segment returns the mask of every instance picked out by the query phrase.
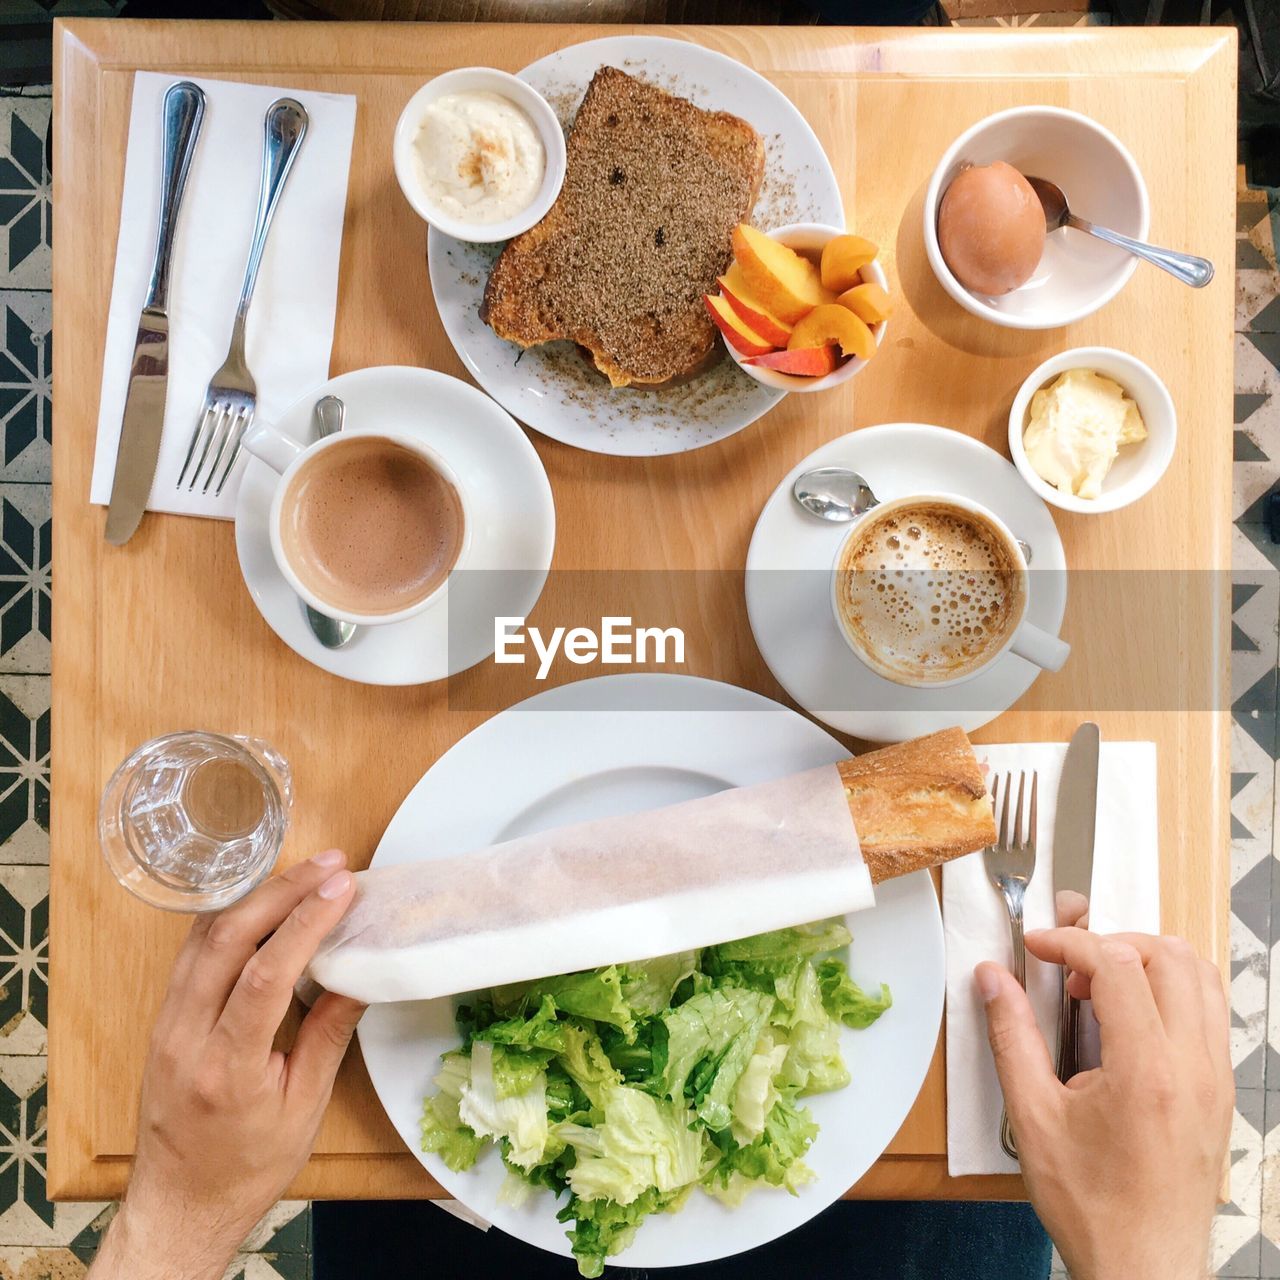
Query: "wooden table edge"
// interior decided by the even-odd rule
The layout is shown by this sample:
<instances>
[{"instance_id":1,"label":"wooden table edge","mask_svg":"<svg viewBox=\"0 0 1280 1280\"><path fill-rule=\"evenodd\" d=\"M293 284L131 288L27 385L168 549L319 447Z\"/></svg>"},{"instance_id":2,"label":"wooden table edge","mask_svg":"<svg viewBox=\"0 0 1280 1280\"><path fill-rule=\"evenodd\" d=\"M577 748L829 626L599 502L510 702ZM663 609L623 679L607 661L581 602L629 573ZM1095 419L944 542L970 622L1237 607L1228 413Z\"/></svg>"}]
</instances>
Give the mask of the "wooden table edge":
<instances>
[{"instance_id":1,"label":"wooden table edge","mask_svg":"<svg viewBox=\"0 0 1280 1280\"><path fill-rule=\"evenodd\" d=\"M352 1167L358 1167L364 1198L395 1200L444 1200L452 1197L424 1171L417 1158L407 1151L373 1158L360 1154L315 1156L282 1198L293 1200L349 1200ZM1027 1196L1020 1175L985 1175L954 1178L948 1175L945 1157L883 1156L842 1198L880 1200L928 1199L1023 1201ZM94 1158L56 1186L49 1180L50 1199L58 1201L116 1200L124 1195L132 1163L128 1156Z\"/></svg>"}]
</instances>

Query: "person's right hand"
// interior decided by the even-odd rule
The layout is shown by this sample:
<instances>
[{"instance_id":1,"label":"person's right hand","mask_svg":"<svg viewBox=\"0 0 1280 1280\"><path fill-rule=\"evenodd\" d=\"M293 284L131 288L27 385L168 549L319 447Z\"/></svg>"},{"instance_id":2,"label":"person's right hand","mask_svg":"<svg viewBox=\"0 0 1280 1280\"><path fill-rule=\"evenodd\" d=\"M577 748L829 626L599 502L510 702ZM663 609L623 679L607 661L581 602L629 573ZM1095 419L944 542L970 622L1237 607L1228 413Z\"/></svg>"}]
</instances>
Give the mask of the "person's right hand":
<instances>
[{"instance_id":1,"label":"person's right hand","mask_svg":"<svg viewBox=\"0 0 1280 1280\"><path fill-rule=\"evenodd\" d=\"M1101 1065L1060 1084L1027 997L1008 971L993 963L979 964L974 975L987 1012L990 1040L1030 1199L1075 1280L1203 1280L1208 1268L1208 1240L1218 1192L1223 1180L1234 1098L1227 1005L1219 972L1181 939L1134 934L1099 936L1075 926L1027 933L1026 949L1043 961L1067 966L1071 995L1091 999L1101 1038Z\"/></svg>"},{"instance_id":2,"label":"person's right hand","mask_svg":"<svg viewBox=\"0 0 1280 1280\"><path fill-rule=\"evenodd\" d=\"M273 876L221 914L198 916L178 957L155 1027L143 1080L135 1163L127 1194L90 1271L91 1280L218 1280L247 1232L282 1194L305 1162L313 1144L341 1062L364 1006L331 993L323 994L303 1020L287 1054L274 1045L294 996L294 988L321 941L351 905L356 887L342 852L333 848Z\"/></svg>"}]
</instances>

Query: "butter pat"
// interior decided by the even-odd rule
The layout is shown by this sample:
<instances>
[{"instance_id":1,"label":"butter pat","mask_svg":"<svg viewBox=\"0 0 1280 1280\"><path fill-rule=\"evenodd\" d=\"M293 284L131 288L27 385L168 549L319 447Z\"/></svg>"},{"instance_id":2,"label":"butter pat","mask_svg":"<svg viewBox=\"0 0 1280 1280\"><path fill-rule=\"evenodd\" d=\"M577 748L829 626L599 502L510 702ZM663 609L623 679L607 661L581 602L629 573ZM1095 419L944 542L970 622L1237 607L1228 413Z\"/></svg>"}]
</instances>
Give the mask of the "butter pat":
<instances>
[{"instance_id":1,"label":"butter pat","mask_svg":"<svg viewBox=\"0 0 1280 1280\"><path fill-rule=\"evenodd\" d=\"M1066 494L1094 500L1101 495L1101 487L1122 446L1143 441L1148 433L1137 406L1118 383L1092 370L1076 369L1067 371L1034 394L1022 440L1029 464L1040 477Z\"/></svg>"}]
</instances>

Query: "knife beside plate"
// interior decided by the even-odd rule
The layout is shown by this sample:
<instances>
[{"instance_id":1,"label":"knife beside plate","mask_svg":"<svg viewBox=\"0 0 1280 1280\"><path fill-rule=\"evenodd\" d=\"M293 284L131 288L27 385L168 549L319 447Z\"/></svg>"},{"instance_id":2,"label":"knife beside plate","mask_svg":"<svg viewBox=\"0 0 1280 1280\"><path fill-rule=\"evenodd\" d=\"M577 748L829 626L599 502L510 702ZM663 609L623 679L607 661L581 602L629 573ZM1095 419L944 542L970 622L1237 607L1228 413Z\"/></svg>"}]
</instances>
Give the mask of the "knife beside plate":
<instances>
[{"instance_id":1,"label":"knife beside plate","mask_svg":"<svg viewBox=\"0 0 1280 1280\"><path fill-rule=\"evenodd\" d=\"M1079 726L1069 743L1059 785L1053 843L1053 867L1055 902L1058 894L1067 889L1090 899L1095 846L1100 740L1098 724L1089 722ZM1079 1043L1080 1001L1068 995L1065 985L1065 970L1059 970L1059 1020L1057 1070L1058 1078L1064 1083L1078 1072L1080 1062Z\"/></svg>"},{"instance_id":2,"label":"knife beside plate","mask_svg":"<svg viewBox=\"0 0 1280 1280\"><path fill-rule=\"evenodd\" d=\"M205 95L197 85L184 80L169 87L163 101L163 150L160 210L153 268L137 331L105 532L106 541L119 546L127 541L137 528L147 504L159 454L164 418L169 366L168 285L178 216L205 111Z\"/></svg>"}]
</instances>

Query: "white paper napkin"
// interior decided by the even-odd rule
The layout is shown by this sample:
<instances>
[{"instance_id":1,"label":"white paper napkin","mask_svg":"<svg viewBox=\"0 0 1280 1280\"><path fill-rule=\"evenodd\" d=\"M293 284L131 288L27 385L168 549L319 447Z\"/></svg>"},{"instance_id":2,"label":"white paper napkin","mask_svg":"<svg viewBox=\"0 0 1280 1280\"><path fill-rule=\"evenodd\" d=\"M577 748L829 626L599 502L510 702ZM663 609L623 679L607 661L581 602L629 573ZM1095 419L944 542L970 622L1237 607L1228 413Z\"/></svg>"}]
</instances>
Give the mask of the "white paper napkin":
<instances>
[{"instance_id":1,"label":"white paper napkin","mask_svg":"<svg viewBox=\"0 0 1280 1280\"><path fill-rule=\"evenodd\" d=\"M985 1015L973 981L974 966L985 959L1009 964L1012 950L1004 901L987 878L981 851L947 864L943 870L943 904L947 965L946 1039L948 1172L953 1176L1018 1172L1019 1165L1001 1152L998 1134L1002 1097L987 1039ZM1160 932L1158 841L1155 744L1138 742L1105 743L1101 746L1090 926L1095 932ZM1058 787L1066 751L1066 744L1021 744L975 747L992 772L1039 770L1037 858L1025 905L1026 929L1052 927L1054 923L1053 839ZM1052 1056L1056 1056L1058 969L1027 956L1027 987ZM1086 1011L1085 1027L1093 1025Z\"/></svg>"},{"instance_id":2,"label":"white paper napkin","mask_svg":"<svg viewBox=\"0 0 1280 1280\"><path fill-rule=\"evenodd\" d=\"M277 208L258 279L247 327L247 361L258 387L258 419L272 421L297 398L327 379L334 323L341 240L356 109L355 97L187 77L206 91L206 109L178 223L169 297L170 361L164 432L148 509L230 519L234 514L239 475L229 481L220 498L175 489L210 376L219 368L227 350L254 223L260 177L265 110L279 96L295 96L310 114L309 126ZM163 95L179 75L138 72L135 76L117 252L105 350L97 441L90 497L97 505L109 502L134 343L151 270L158 217Z\"/></svg>"}]
</instances>

